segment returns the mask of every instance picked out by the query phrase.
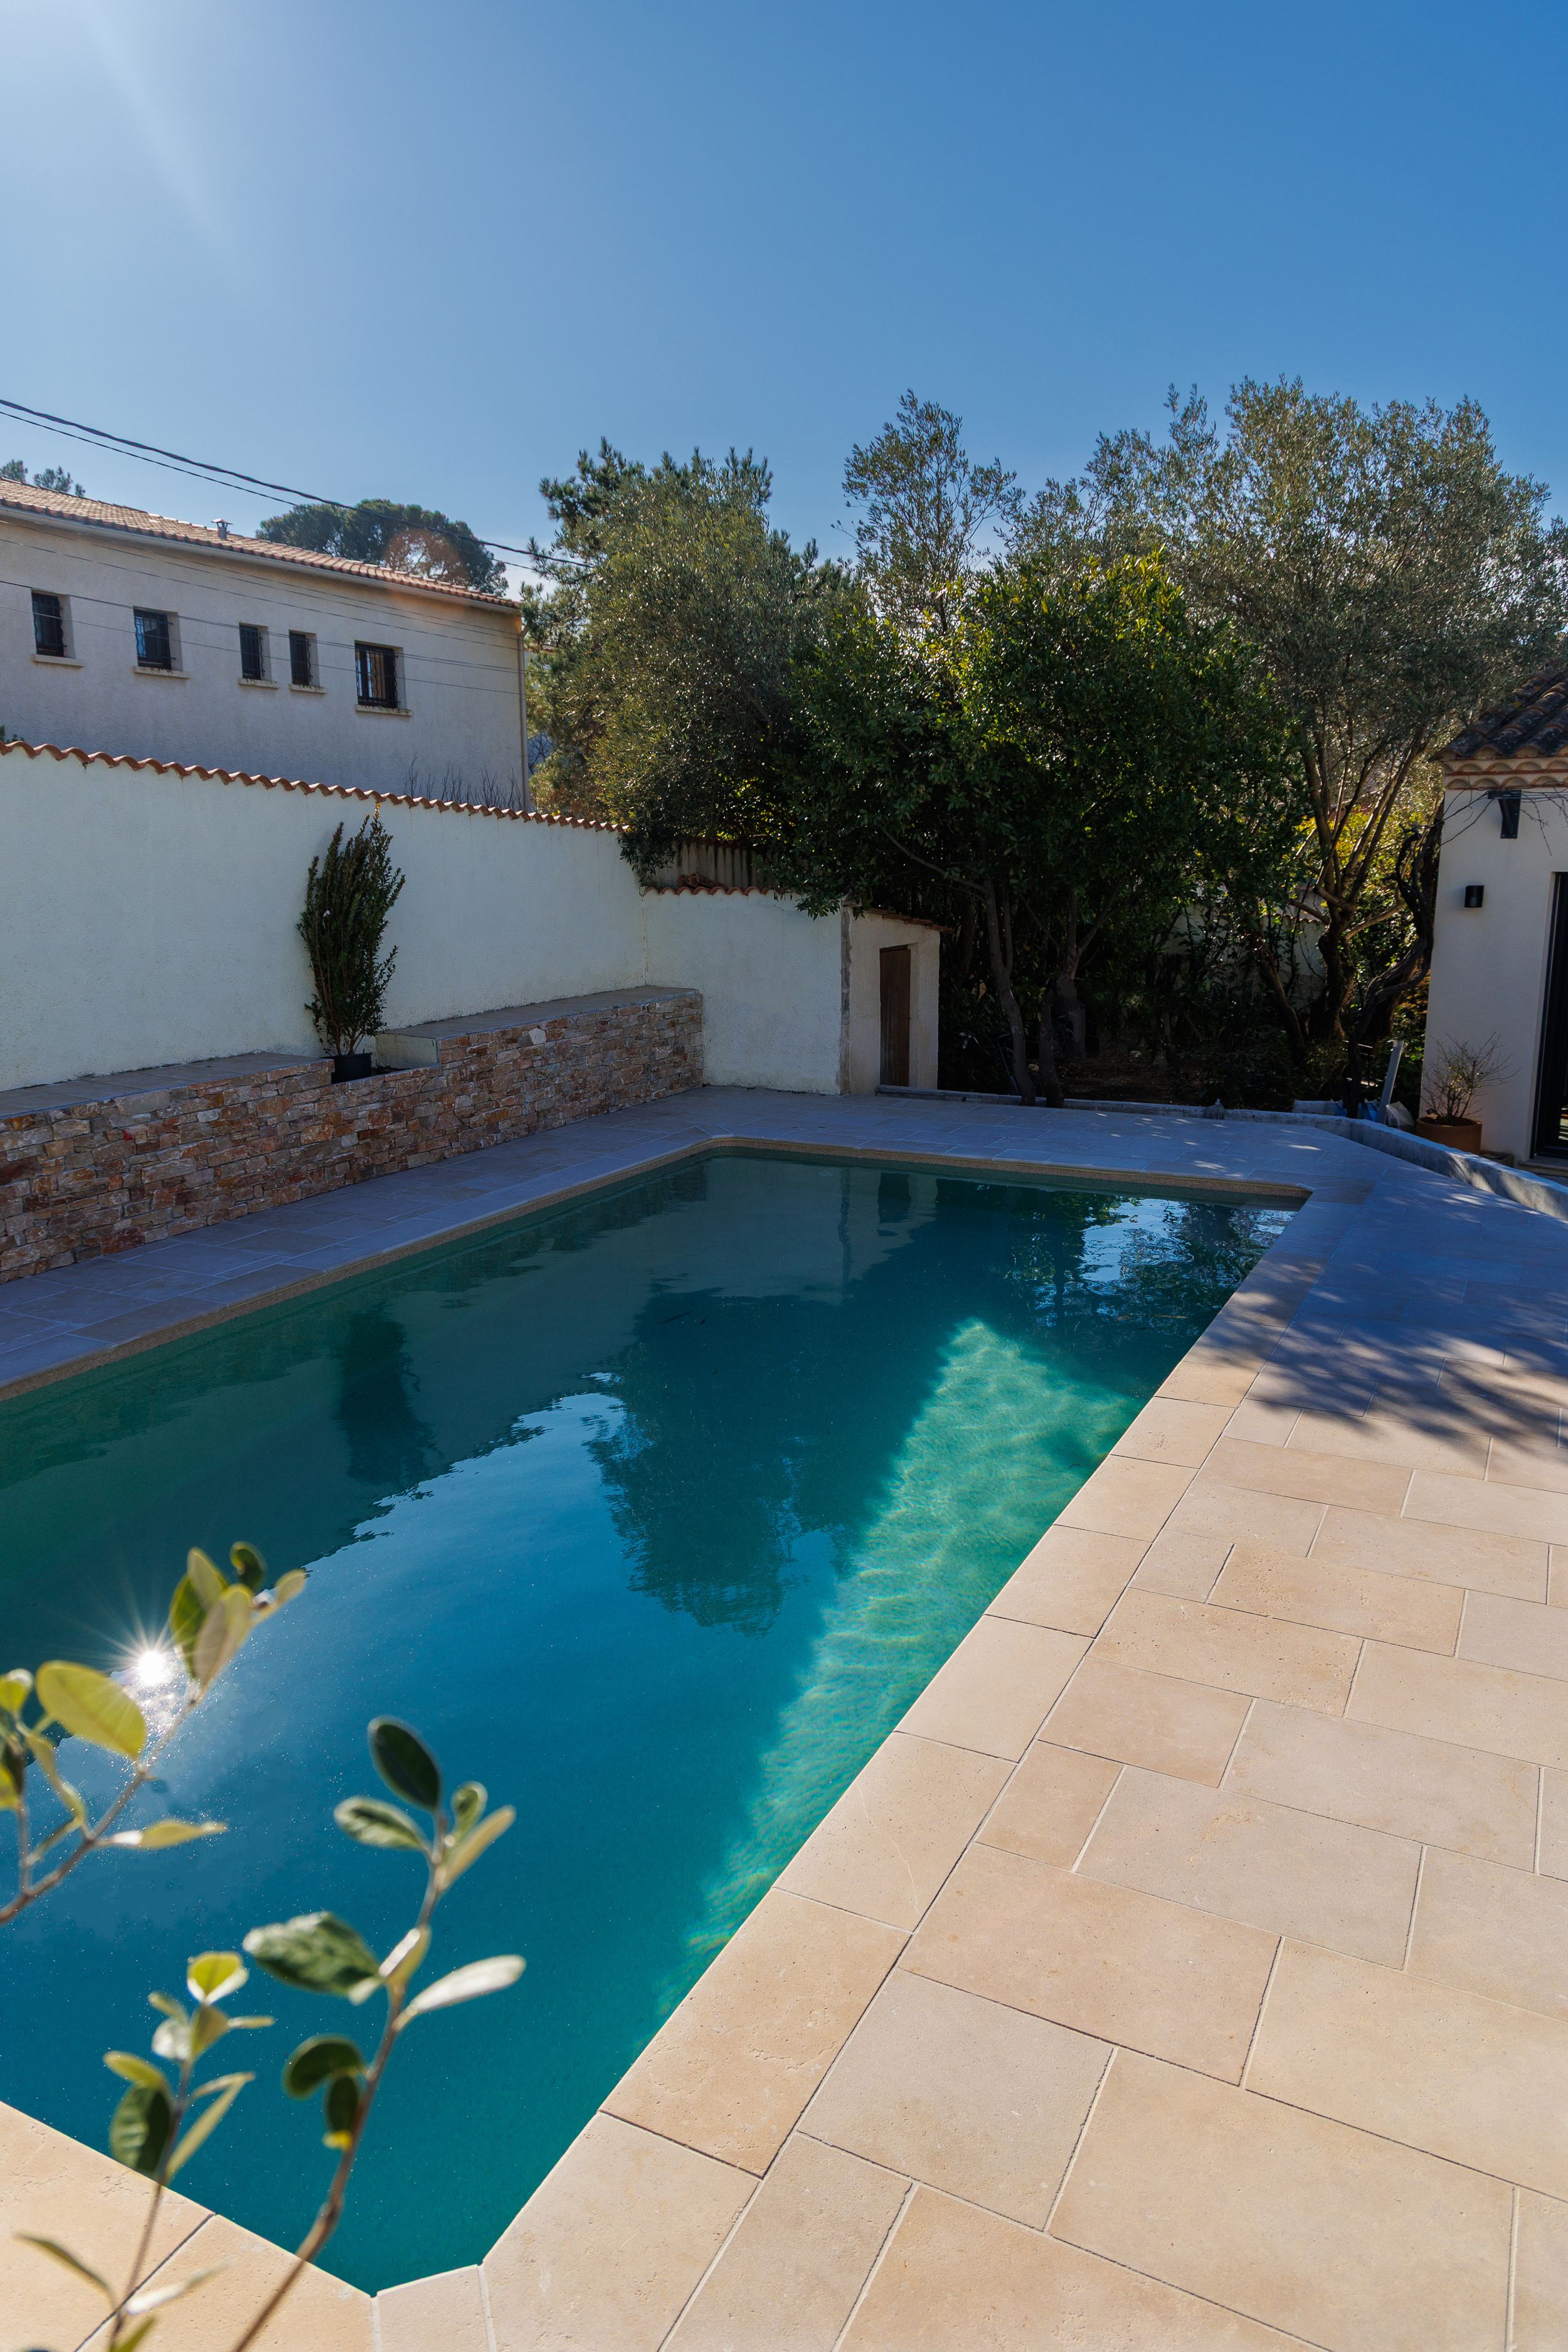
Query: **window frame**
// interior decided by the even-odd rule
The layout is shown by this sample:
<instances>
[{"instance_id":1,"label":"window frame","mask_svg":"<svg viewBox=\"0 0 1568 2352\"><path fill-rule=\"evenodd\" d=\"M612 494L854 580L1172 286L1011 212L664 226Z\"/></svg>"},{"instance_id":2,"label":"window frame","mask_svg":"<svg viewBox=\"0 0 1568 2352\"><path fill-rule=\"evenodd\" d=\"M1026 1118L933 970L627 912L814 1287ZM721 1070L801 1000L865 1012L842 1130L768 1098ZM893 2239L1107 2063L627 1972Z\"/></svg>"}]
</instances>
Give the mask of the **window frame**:
<instances>
[{"instance_id":1,"label":"window frame","mask_svg":"<svg viewBox=\"0 0 1568 2352\"><path fill-rule=\"evenodd\" d=\"M74 657L68 598L60 592L33 589L29 591L34 636L33 651L35 658L43 661L71 661ZM52 621L58 631L60 641L58 646L45 646L40 639L40 600L52 604L56 609Z\"/></svg>"},{"instance_id":2,"label":"window frame","mask_svg":"<svg viewBox=\"0 0 1568 2352\"><path fill-rule=\"evenodd\" d=\"M247 685L268 685L272 683L270 657L269 633L266 625L241 622L237 624L240 647L239 682ZM252 641L257 665L255 670L247 667L247 638Z\"/></svg>"},{"instance_id":3,"label":"window frame","mask_svg":"<svg viewBox=\"0 0 1568 2352\"><path fill-rule=\"evenodd\" d=\"M315 632L291 629L288 632L289 660L289 683L294 691L321 692L318 655L318 641ZM299 675L299 651L301 647L303 651L306 675L302 677Z\"/></svg>"},{"instance_id":4,"label":"window frame","mask_svg":"<svg viewBox=\"0 0 1568 2352\"><path fill-rule=\"evenodd\" d=\"M132 607L136 656L135 667L144 675L183 676L179 645L178 616L172 611L160 608ZM143 628L144 622L161 625L167 659L147 659L145 653L146 634Z\"/></svg>"},{"instance_id":5,"label":"window frame","mask_svg":"<svg viewBox=\"0 0 1568 2352\"><path fill-rule=\"evenodd\" d=\"M381 643L354 640L356 706L360 710L391 712L406 709L402 647ZM367 682L373 679L378 667L384 668L390 667L390 694L365 692Z\"/></svg>"}]
</instances>

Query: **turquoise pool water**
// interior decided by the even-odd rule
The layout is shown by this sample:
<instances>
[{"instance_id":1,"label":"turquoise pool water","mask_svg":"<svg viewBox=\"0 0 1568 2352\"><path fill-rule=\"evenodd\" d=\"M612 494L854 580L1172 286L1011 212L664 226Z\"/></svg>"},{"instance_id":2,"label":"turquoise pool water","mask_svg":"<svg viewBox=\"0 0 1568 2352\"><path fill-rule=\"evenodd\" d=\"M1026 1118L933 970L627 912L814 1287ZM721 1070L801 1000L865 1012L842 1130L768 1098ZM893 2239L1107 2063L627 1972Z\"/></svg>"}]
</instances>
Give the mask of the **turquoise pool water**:
<instances>
[{"instance_id":1,"label":"turquoise pool water","mask_svg":"<svg viewBox=\"0 0 1568 2352\"><path fill-rule=\"evenodd\" d=\"M518 1805L519 1825L456 1889L438 1917L437 1966L516 1948L529 1970L511 1992L422 2021L400 2048L328 2267L368 2288L479 2260L629 2062L1288 1217L1283 1211L723 1153L363 1277L0 1407L0 1667L67 1654L119 1672L160 1621L188 1543L256 1542L274 1570L310 1568L307 1593L247 1648L168 1763L167 1803L232 1822L229 1836L160 1856L104 1856L0 1937L0 2095L101 2147L116 2087L99 2062L106 2046L145 2047L149 1986L178 1987L187 1952L236 1945L249 1925L321 1906L340 1911L384 1948L416 1900L416 1863L354 1847L330 1824L335 1801L373 1786L363 1727L383 1711L420 1726L448 1770ZM243 2052L261 2077L179 2185L269 2237L291 2243L307 2227L330 2168L317 2114L274 2087L287 2050L348 2012L266 1984L279 2025ZM96 1794L113 1787L110 1760L68 1742L65 1769Z\"/></svg>"}]
</instances>

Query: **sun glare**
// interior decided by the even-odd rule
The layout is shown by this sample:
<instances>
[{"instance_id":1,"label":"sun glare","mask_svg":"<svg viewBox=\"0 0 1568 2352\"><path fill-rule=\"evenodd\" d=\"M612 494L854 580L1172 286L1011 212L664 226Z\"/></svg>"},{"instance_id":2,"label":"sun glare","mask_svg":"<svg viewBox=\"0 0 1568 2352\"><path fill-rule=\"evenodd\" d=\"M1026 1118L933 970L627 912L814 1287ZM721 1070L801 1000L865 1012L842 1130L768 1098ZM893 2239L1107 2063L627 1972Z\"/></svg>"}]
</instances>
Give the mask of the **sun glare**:
<instances>
[{"instance_id":1,"label":"sun glare","mask_svg":"<svg viewBox=\"0 0 1568 2352\"><path fill-rule=\"evenodd\" d=\"M141 1688L149 1690L157 1689L168 1681L173 1672L173 1659L167 1652L155 1646L140 1651L133 1663L134 1678Z\"/></svg>"}]
</instances>

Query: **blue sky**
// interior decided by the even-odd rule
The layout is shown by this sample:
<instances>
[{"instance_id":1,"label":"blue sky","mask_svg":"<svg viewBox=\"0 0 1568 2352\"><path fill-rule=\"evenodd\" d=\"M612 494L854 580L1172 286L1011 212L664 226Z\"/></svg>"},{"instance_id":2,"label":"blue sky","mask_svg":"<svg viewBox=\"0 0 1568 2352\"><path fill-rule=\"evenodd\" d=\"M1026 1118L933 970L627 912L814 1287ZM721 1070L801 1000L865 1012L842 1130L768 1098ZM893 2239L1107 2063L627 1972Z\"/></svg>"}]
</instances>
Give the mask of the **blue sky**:
<instances>
[{"instance_id":1,"label":"blue sky","mask_svg":"<svg viewBox=\"0 0 1568 2352\"><path fill-rule=\"evenodd\" d=\"M634 455L752 445L773 462L778 520L835 545L844 454L887 418L906 384L962 412L976 455L999 455L1030 484L1080 465L1100 428L1158 422L1166 384L1197 382L1217 403L1237 375L1289 373L1367 399L1475 394L1489 413L1504 460L1568 493L1562 275L1563 154L1550 110L1568 68L1568 8L1555 5L1167 5L846 0L718 6L704 0L0 0L7 124L0 150L0 394L332 495L417 498L508 540L542 526L536 483L604 433ZM93 493L247 527L268 507L0 422L0 457L68 463Z\"/></svg>"}]
</instances>

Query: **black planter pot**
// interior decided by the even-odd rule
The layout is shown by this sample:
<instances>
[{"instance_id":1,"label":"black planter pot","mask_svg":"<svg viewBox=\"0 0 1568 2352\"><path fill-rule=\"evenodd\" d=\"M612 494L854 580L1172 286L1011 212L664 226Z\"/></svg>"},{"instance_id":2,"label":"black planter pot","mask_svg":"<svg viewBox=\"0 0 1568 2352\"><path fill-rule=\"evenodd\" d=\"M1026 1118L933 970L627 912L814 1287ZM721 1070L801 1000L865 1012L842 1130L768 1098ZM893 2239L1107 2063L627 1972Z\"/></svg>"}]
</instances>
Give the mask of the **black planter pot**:
<instances>
[{"instance_id":1,"label":"black planter pot","mask_svg":"<svg viewBox=\"0 0 1568 2352\"><path fill-rule=\"evenodd\" d=\"M366 1077L374 1073L374 1055L368 1052L334 1055L332 1066L333 1083L338 1084Z\"/></svg>"}]
</instances>

